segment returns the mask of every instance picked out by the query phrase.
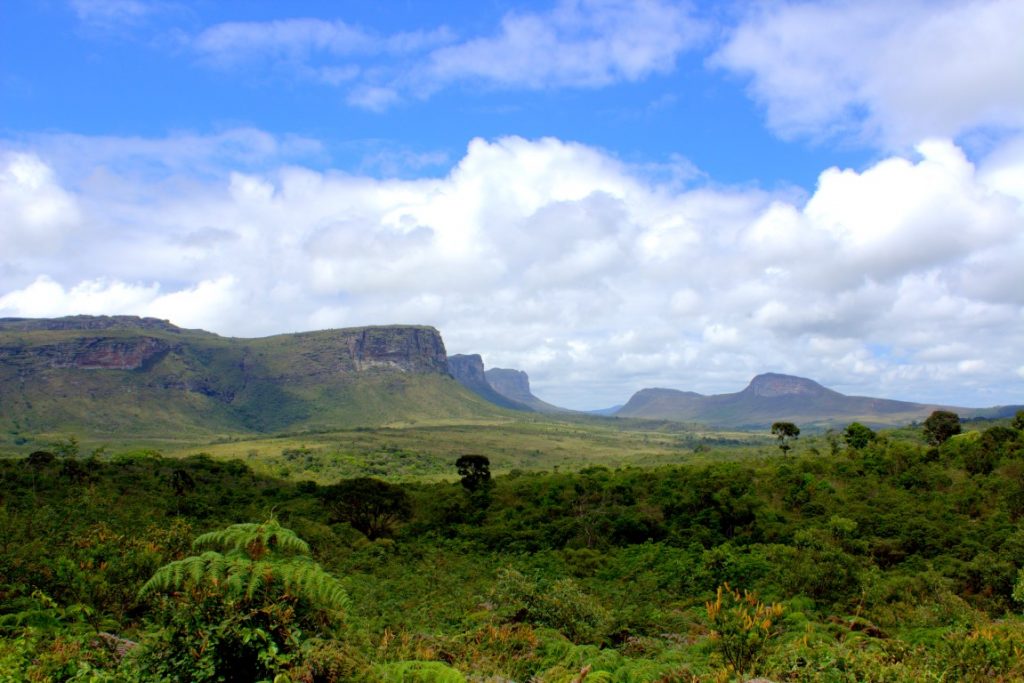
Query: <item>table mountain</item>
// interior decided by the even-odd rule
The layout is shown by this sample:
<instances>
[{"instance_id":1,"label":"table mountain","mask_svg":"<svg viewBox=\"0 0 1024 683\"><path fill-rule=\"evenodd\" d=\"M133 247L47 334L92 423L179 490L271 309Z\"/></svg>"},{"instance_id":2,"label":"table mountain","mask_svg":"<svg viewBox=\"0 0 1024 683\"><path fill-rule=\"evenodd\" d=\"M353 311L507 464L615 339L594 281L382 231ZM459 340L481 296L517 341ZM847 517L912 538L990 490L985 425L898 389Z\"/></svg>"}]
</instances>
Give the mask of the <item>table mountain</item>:
<instances>
[{"instance_id":1,"label":"table mountain","mask_svg":"<svg viewBox=\"0 0 1024 683\"><path fill-rule=\"evenodd\" d=\"M0 427L11 433L72 432L95 435L188 435L381 425L392 422L495 414L496 409L452 380L443 340L433 327L396 325L316 331L249 339L223 337L204 331L179 328L166 321L128 316L74 316L55 319L0 319Z\"/></svg>"},{"instance_id":2,"label":"table mountain","mask_svg":"<svg viewBox=\"0 0 1024 683\"><path fill-rule=\"evenodd\" d=\"M491 368L484 373L490 386L501 395L540 413L569 413L574 412L545 402L532 394L527 373L519 370L496 368Z\"/></svg>"},{"instance_id":3,"label":"table mountain","mask_svg":"<svg viewBox=\"0 0 1024 683\"><path fill-rule=\"evenodd\" d=\"M462 385L493 404L514 410L534 412L534 409L525 404L507 397L498 392L489 384L485 372L482 357L478 354L456 354L448 357L449 369L452 376Z\"/></svg>"}]
</instances>

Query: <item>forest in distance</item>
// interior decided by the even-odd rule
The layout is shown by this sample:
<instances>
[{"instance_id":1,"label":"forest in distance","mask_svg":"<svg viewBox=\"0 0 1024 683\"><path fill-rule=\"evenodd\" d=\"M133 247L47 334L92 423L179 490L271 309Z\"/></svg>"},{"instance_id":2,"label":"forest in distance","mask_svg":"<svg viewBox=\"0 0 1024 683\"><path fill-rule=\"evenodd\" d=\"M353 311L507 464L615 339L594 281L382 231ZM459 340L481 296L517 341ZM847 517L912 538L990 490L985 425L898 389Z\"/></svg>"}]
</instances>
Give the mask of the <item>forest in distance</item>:
<instances>
[{"instance_id":1,"label":"forest in distance","mask_svg":"<svg viewBox=\"0 0 1024 683\"><path fill-rule=\"evenodd\" d=\"M643 466L578 464L577 468L492 471L487 453L469 452L450 462L447 479L357 476L325 483L276 477L244 460L216 458L204 453L172 458L147 448L108 451L68 436L32 453L8 452L0 463L0 681L745 681L760 675L774 681L1011 681L1024 679L1024 412L1011 419L964 421L940 410L921 425L877 432L856 422L839 431L807 436L788 423L773 427L771 451L742 444L694 448L692 462Z\"/></svg>"}]
</instances>

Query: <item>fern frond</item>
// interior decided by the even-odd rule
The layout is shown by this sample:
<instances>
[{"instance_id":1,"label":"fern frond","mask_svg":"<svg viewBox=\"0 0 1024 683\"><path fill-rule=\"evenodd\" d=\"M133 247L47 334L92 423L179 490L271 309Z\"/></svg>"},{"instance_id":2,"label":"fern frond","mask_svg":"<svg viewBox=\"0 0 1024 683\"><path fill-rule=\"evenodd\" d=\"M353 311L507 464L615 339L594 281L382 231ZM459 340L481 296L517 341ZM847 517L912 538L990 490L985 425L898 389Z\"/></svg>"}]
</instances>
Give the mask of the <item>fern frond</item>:
<instances>
[{"instance_id":1,"label":"fern frond","mask_svg":"<svg viewBox=\"0 0 1024 683\"><path fill-rule=\"evenodd\" d=\"M193 543L193 547L199 549L205 547L218 548L225 551L237 551L246 553L251 559L261 559L265 554L282 555L310 555L309 545L291 530L283 527L273 518L262 523L243 523L233 525L225 529L200 535Z\"/></svg>"},{"instance_id":2,"label":"fern frond","mask_svg":"<svg viewBox=\"0 0 1024 683\"><path fill-rule=\"evenodd\" d=\"M142 598L153 593L165 593L169 591L178 591L190 587L199 587L217 583L210 580L216 578L216 568L223 560L223 555L211 551L202 554L189 557L166 564L158 569L148 581L144 583L138 592L138 597ZM214 570L209 570L212 565Z\"/></svg>"},{"instance_id":3,"label":"fern frond","mask_svg":"<svg viewBox=\"0 0 1024 683\"><path fill-rule=\"evenodd\" d=\"M228 550L224 553L211 550L167 564L159 569L139 590L140 599L155 593L179 591L186 588L213 591L227 598L253 602L265 596L273 600L289 597L304 600L321 609L341 612L349 607L349 597L341 582L323 569L306 554L277 557L272 548L282 548L291 551L308 551L308 546L290 531L281 527L273 520L262 525L246 524L235 525L222 531L203 535L196 539L195 546L218 545ZM253 544L271 551L252 553Z\"/></svg>"},{"instance_id":4,"label":"fern frond","mask_svg":"<svg viewBox=\"0 0 1024 683\"><path fill-rule=\"evenodd\" d=\"M317 564L304 558L297 558L276 564L275 573L288 593L307 600L321 608L337 611L345 611L350 603L349 597L341 582L332 575L325 571Z\"/></svg>"}]
</instances>

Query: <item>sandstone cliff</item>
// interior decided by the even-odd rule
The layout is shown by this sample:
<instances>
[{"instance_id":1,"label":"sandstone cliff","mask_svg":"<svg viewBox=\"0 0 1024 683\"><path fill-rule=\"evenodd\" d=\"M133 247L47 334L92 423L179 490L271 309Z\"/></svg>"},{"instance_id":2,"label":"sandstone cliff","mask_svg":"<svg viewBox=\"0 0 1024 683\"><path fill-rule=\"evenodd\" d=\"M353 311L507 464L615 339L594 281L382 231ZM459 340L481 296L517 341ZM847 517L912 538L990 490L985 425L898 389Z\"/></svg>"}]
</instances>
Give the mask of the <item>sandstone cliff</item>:
<instances>
[{"instance_id":1,"label":"sandstone cliff","mask_svg":"<svg viewBox=\"0 0 1024 683\"><path fill-rule=\"evenodd\" d=\"M486 377L483 361L479 354L456 354L448 357L449 372L462 385L488 401L502 407L524 411L533 411L533 409L522 403L507 397L495 390L489 383Z\"/></svg>"},{"instance_id":2,"label":"sandstone cliff","mask_svg":"<svg viewBox=\"0 0 1024 683\"><path fill-rule=\"evenodd\" d=\"M516 402L524 405L535 411L543 413L569 413L574 412L548 403L538 398L531 393L528 374L520 370L493 368L485 372L487 381L493 389L503 396Z\"/></svg>"}]
</instances>

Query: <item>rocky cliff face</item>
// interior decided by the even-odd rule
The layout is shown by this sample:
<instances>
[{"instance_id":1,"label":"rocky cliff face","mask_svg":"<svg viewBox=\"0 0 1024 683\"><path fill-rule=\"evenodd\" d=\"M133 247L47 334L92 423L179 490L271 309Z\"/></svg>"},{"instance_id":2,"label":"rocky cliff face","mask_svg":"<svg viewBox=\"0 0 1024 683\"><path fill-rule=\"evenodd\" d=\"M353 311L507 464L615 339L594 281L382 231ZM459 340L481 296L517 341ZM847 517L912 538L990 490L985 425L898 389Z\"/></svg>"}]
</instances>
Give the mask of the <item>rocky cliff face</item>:
<instances>
[{"instance_id":1,"label":"rocky cliff face","mask_svg":"<svg viewBox=\"0 0 1024 683\"><path fill-rule=\"evenodd\" d=\"M500 394L514 400L525 402L535 399L531 392L527 372L511 369L493 368L485 372L487 382Z\"/></svg>"},{"instance_id":2,"label":"rocky cliff face","mask_svg":"<svg viewBox=\"0 0 1024 683\"><path fill-rule=\"evenodd\" d=\"M171 348L170 344L159 339L148 337L127 339L96 337L83 337L72 340L39 345L7 344L0 346L0 364L26 369L37 368L103 370L136 370L156 360Z\"/></svg>"},{"instance_id":3,"label":"rocky cliff face","mask_svg":"<svg viewBox=\"0 0 1024 683\"><path fill-rule=\"evenodd\" d=\"M466 388L492 403L499 406L516 410L532 411L533 409L496 391L490 384L487 378L481 356L477 354L456 354L448 358L448 366L450 374L461 384Z\"/></svg>"},{"instance_id":4,"label":"rocky cliff face","mask_svg":"<svg viewBox=\"0 0 1024 683\"><path fill-rule=\"evenodd\" d=\"M480 386L487 385L482 357L478 354L456 354L448 357L449 372L455 379L465 386Z\"/></svg>"},{"instance_id":5,"label":"rocky cliff face","mask_svg":"<svg viewBox=\"0 0 1024 683\"><path fill-rule=\"evenodd\" d=\"M389 368L407 372L423 372L447 374L450 368L443 341L439 332L435 328L399 326L383 327L361 328L350 333L348 345L356 370L362 371L374 368Z\"/></svg>"},{"instance_id":6,"label":"rocky cliff face","mask_svg":"<svg viewBox=\"0 0 1024 683\"><path fill-rule=\"evenodd\" d=\"M485 371L486 380L489 384L498 394L531 410L543 413L567 413L572 411L549 404L532 394L527 373L518 370L497 368L493 368Z\"/></svg>"},{"instance_id":7,"label":"rocky cliff face","mask_svg":"<svg viewBox=\"0 0 1024 683\"><path fill-rule=\"evenodd\" d=\"M135 339L83 338L74 342L44 347L38 350L48 357L50 367L57 368L136 370L153 361L170 349L170 345L162 340L148 337L142 337Z\"/></svg>"}]
</instances>

